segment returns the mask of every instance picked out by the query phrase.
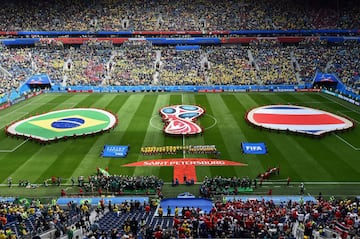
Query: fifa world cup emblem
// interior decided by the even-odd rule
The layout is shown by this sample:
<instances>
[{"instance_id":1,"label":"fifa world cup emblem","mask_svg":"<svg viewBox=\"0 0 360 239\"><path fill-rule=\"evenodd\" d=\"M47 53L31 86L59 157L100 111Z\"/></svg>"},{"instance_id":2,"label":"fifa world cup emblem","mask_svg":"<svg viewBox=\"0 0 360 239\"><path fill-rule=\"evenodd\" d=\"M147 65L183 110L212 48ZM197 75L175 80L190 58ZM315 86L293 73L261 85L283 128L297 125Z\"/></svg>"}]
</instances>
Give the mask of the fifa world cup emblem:
<instances>
[{"instance_id":1,"label":"fifa world cup emblem","mask_svg":"<svg viewBox=\"0 0 360 239\"><path fill-rule=\"evenodd\" d=\"M198 134L203 132L203 129L196 123L196 119L205 113L204 109L198 106L194 105L175 105L171 106L168 106L160 109L159 113L160 113L165 124L163 131L167 134L174 135L193 135Z\"/></svg>"}]
</instances>

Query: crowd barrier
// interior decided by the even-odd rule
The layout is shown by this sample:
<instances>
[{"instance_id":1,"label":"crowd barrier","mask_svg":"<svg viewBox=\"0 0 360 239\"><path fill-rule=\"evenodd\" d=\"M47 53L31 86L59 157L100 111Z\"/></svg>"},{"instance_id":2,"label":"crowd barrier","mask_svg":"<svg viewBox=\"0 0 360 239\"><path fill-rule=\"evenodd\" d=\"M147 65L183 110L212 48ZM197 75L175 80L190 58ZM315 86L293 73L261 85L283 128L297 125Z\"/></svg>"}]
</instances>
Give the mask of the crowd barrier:
<instances>
[{"instance_id":1,"label":"crowd barrier","mask_svg":"<svg viewBox=\"0 0 360 239\"><path fill-rule=\"evenodd\" d=\"M7 108L14 104L16 104L20 102L28 99L43 93L43 91L39 91L35 92L27 92L28 93L24 94L25 92L12 92L14 93L9 95L11 95L10 99L8 96L1 98L0 105L0 110L6 109Z\"/></svg>"},{"instance_id":2,"label":"crowd barrier","mask_svg":"<svg viewBox=\"0 0 360 239\"><path fill-rule=\"evenodd\" d=\"M150 85L144 86L78 86L64 87L55 85L51 88L50 92L70 92L79 93L84 92L88 93L93 92L105 92L109 93L124 92L210 92L245 92L254 91L275 92L279 92L286 91L290 92L298 90L305 90L311 87L304 85L250 85L217 85L195 86L189 86L185 85L179 86L154 86Z\"/></svg>"},{"instance_id":3,"label":"crowd barrier","mask_svg":"<svg viewBox=\"0 0 360 239\"><path fill-rule=\"evenodd\" d=\"M15 201L15 197L0 197L0 202L14 202Z\"/></svg>"},{"instance_id":4,"label":"crowd barrier","mask_svg":"<svg viewBox=\"0 0 360 239\"><path fill-rule=\"evenodd\" d=\"M50 90L46 90L45 92L63 93L65 92L72 93L126 93L149 92L182 92L205 93L230 92L310 92L314 91L317 92L321 89L312 89L310 85L250 85L226 85L192 86L81 86L63 87L59 85L53 85ZM10 94L5 95L0 98L0 110L4 109L19 102L42 93L43 92L29 92L29 88L20 88L20 91L14 91ZM339 89L335 96L354 104L359 105L360 95L344 90ZM330 94L336 94L326 90L321 90L325 93Z\"/></svg>"},{"instance_id":5,"label":"crowd barrier","mask_svg":"<svg viewBox=\"0 0 360 239\"><path fill-rule=\"evenodd\" d=\"M272 201L274 204L279 205L282 203L286 203L290 201L294 202L298 202L302 201L305 202L310 201L315 203L317 201L315 197L311 196L295 195L275 196L271 196L251 195L238 195L232 196L234 195L228 195L223 198L227 201L235 201L239 200L246 201Z\"/></svg>"},{"instance_id":6,"label":"crowd barrier","mask_svg":"<svg viewBox=\"0 0 360 239\"><path fill-rule=\"evenodd\" d=\"M113 204L120 204L124 202L137 201L141 202L139 203L149 202L149 197L144 197L131 196L127 197L78 197L62 197L58 198L56 203L61 206L65 206L69 204L71 201L71 203L75 203L79 205L85 202L86 202L90 205L94 206L98 205L100 201L102 201L106 204L112 203Z\"/></svg>"},{"instance_id":7,"label":"crowd barrier","mask_svg":"<svg viewBox=\"0 0 360 239\"><path fill-rule=\"evenodd\" d=\"M324 89L323 88L322 92L336 97L348 102L354 104L358 106L360 106L360 96L358 95L349 95L349 97L345 95L338 93L334 92Z\"/></svg>"},{"instance_id":8,"label":"crowd barrier","mask_svg":"<svg viewBox=\"0 0 360 239\"><path fill-rule=\"evenodd\" d=\"M91 93L95 92L100 93L117 93L154 92L183 92L206 93L229 92L283 92L306 91L312 91L311 85L253 85L219 85L197 86L188 86L184 85L180 86L78 86L64 87L56 84L51 86L51 90L46 90L46 92L52 92L59 93L63 92L74 93ZM20 86L19 91L13 91L9 94L4 95L0 99L0 110L8 107L11 105L27 99L38 93L30 92L30 88L25 85L21 87Z\"/></svg>"},{"instance_id":9,"label":"crowd barrier","mask_svg":"<svg viewBox=\"0 0 360 239\"><path fill-rule=\"evenodd\" d=\"M139 92L197 92L201 93L231 92L265 91L275 92L288 91L301 91L311 87L310 85L292 86L294 85L254 85L250 86L242 85L220 85L198 86L78 86L64 87L55 84L51 86L51 89L45 92L51 92L86 93L91 93L95 92L102 93L113 93L128 92L132 93ZM0 110L10 107L12 105L38 94L40 92L31 92L29 87L25 84L19 88L18 91L14 90L8 94L4 94L0 99Z\"/></svg>"}]
</instances>

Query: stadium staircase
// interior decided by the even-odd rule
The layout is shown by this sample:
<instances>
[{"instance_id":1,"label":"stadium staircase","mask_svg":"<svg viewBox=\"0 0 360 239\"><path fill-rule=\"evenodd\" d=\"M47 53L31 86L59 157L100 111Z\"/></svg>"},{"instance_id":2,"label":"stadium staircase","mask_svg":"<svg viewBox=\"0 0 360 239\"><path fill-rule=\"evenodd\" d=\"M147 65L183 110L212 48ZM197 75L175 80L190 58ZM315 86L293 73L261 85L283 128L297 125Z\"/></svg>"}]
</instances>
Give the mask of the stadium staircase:
<instances>
[{"instance_id":1,"label":"stadium staircase","mask_svg":"<svg viewBox=\"0 0 360 239\"><path fill-rule=\"evenodd\" d=\"M35 228L35 217L33 216L29 216L31 217L22 220L22 222L19 221L18 218L15 217L11 215L10 215L8 216L7 217L8 223L4 225L4 230L10 228L13 233L15 233L16 237L17 238L21 238L23 237L23 233L21 231L20 227L20 223L24 222L24 223L26 227L27 234L31 234L34 232Z\"/></svg>"},{"instance_id":2,"label":"stadium staircase","mask_svg":"<svg viewBox=\"0 0 360 239\"><path fill-rule=\"evenodd\" d=\"M300 70L300 66L294 54L294 51L291 51L290 54L290 58L291 64L295 73L296 80L299 85L301 83Z\"/></svg>"},{"instance_id":3,"label":"stadium staircase","mask_svg":"<svg viewBox=\"0 0 360 239\"><path fill-rule=\"evenodd\" d=\"M259 66L254 58L254 57L251 50L249 48L247 52L248 53L249 65L253 66L256 70L258 72L260 71L260 67ZM257 74L256 76L256 80L257 84L262 85L262 82L259 76Z\"/></svg>"},{"instance_id":4,"label":"stadium staircase","mask_svg":"<svg viewBox=\"0 0 360 239\"><path fill-rule=\"evenodd\" d=\"M155 71L152 77L153 77L152 84L154 85L158 85L159 77L160 77L160 73L162 65L161 58L161 52L160 50L156 50L155 52L156 56L155 54L154 67Z\"/></svg>"},{"instance_id":5,"label":"stadium staircase","mask_svg":"<svg viewBox=\"0 0 360 239\"><path fill-rule=\"evenodd\" d=\"M331 67L333 63L333 60L332 59L327 62L324 72L325 70L325 73L330 72Z\"/></svg>"},{"instance_id":6,"label":"stadium staircase","mask_svg":"<svg viewBox=\"0 0 360 239\"><path fill-rule=\"evenodd\" d=\"M248 49L247 54L248 52L249 64L252 65L254 64L255 67L258 72L260 70L258 65L256 64L252 53L250 49Z\"/></svg>"},{"instance_id":7,"label":"stadium staircase","mask_svg":"<svg viewBox=\"0 0 360 239\"><path fill-rule=\"evenodd\" d=\"M1 71L0 77L2 75L10 77L12 77L12 74L7 71L6 69L1 66L0 67L0 73Z\"/></svg>"}]
</instances>

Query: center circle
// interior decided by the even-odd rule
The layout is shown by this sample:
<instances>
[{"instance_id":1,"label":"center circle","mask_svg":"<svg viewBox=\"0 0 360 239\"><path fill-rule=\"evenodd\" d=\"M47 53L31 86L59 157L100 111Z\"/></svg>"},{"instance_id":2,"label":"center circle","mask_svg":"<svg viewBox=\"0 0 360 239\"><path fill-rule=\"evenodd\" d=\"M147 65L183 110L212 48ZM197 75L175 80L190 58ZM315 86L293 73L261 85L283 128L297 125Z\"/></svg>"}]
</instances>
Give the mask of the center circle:
<instances>
[{"instance_id":1,"label":"center circle","mask_svg":"<svg viewBox=\"0 0 360 239\"><path fill-rule=\"evenodd\" d=\"M161 117L157 114L153 116L152 116L150 120L150 126L154 128L159 130L163 130L163 126L159 124L159 126L155 125L158 123L154 123L153 120L156 119L161 119ZM203 116L203 117L205 116L209 117L213 119L213 123L209 126L204 128L206 130L208 130L214 127L217 123L217 121L215 117L209 114L205 113ZM162 122L161 124L163 124Z\"/></svg>"}]
</instances>

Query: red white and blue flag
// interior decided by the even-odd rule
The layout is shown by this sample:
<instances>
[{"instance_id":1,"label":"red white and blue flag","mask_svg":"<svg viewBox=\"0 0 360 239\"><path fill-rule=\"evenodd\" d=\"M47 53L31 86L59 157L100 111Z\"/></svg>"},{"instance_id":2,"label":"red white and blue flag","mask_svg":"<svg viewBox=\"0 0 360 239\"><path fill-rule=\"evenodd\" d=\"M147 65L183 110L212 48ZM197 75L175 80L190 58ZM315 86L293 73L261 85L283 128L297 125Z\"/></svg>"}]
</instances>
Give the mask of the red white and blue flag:
<instances>
[{"instance_id":1,"label":"red white and blue flag","mask_svg":"<svg viewBox=\"0 0 360 239\"><path fill-rule=\"evenodd\" d=\"M335 223L334 228L336 231L340 233L341 238L347 238L348 235L350 230L350 227L344 223L336 222Z\"/></svg>"},{"instance_id":2,"label":"red white and blue flag","mask_svg":"<svg viewBox=\"0 0 360 239\"><path fill-rule=\"evenodd\" d=\"M320 135L327 132L338 130L342 130L353 127L353 122L345 118L332 113L307 107L290 105L270 105L256 108L248 112L247 118L252 124L270 129L281 130L287 130L295 132L301 132L307 134Z\"/></svg>"}]
</instances>

